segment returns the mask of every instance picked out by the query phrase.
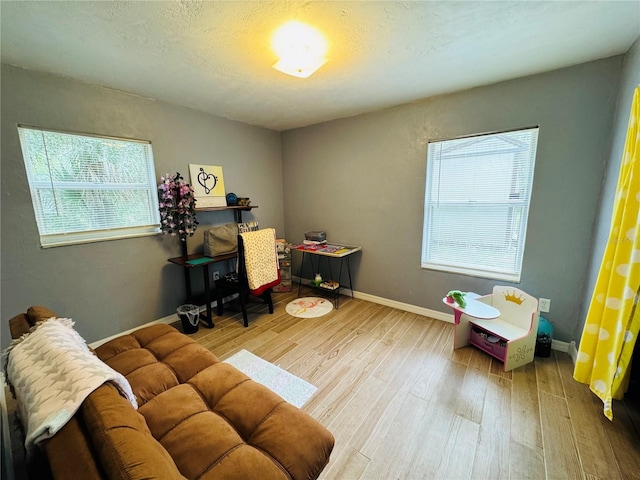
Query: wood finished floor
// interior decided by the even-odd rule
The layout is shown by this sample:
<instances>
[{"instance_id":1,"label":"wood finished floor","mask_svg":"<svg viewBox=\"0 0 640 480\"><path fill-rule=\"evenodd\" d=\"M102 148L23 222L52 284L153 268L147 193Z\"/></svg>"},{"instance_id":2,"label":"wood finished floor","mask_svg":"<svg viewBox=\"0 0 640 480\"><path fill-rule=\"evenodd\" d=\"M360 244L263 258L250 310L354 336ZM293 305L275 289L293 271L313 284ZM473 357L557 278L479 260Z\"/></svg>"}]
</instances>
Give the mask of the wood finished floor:
<instances>
[{"instance_id":1,"label":"wood finished floor","mask_svg":"<svg viewBox=\"0 0 640 480\"><path fill-rule=\"evenodd\" d=\"M192 336L223 360L243 348L310 382L319 389L303 409L327 427L337 439L330 463L322 473L321 479L589 479L640 479L640 435L636 428L640 414L638 406L617 401L614 405L614 422L609 422L602 414L601 402L583 385L572 380L572 361L566 353L553 352L550 358L536 358L535 362L505 374L501 364L472 346L452 351L453 325L358 299L342 297L339 309L316 319L297 319L285 313L285 307L295 294L274 294L275 312L270 316L259 303L251 308L249 329L242 326L240 314L232 311L218 318L214 329L201 328Z\"/></svg>"}]
</instances>

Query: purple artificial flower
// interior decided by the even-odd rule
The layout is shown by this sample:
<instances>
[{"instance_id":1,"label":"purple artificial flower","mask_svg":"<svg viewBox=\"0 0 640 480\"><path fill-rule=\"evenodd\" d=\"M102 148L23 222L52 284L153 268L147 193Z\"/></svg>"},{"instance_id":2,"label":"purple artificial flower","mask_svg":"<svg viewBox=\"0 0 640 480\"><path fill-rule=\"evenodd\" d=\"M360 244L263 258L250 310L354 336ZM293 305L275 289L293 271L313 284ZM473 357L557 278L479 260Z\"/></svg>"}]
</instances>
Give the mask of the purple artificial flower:
<instances>
[{"instance_id":1,"label":"purple artificial flower","mask_svg":"<svg viewBox=\"0 0 640 480\"><path fill-rule=\"evenodd\" d=\"M198 223L195 210L195 200L192 187L183 180L182 176L178 173L171 175L167 173L165 176L160 177L160 183L158 186L160 219L162 219L161 224L161 230L163 234L169 234L176 237L176 230L182 241L185 241L187 236L191 236L195 233Z\"/></svg>"}]
</instances>

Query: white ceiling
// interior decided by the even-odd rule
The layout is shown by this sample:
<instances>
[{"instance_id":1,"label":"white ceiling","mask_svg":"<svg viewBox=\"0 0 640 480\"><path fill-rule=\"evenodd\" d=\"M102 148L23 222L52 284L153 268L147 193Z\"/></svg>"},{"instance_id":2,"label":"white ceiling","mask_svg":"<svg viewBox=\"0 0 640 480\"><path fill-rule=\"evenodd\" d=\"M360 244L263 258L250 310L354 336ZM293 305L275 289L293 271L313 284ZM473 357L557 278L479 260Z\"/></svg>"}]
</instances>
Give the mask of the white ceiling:
<instances>
[{"instance_id":1,"label":"white ceiling","mask_svg":"<svg viewBox=\"0 0 640 480\"><path fill-rule=\"evenodd\" d=\"M640 1L495 1L456 2L452 1L294 1L67 1L62 2L0 1L2 62L74 78L209 112L227 118L280 131L367 112L440 94L488 84L625 53L640 34ZM270 34L284 21L293 19L312 24L329 38L329 61L309 79L292 78L269 67L276 61L270 49Z\"/></svg>"}]
</instances>

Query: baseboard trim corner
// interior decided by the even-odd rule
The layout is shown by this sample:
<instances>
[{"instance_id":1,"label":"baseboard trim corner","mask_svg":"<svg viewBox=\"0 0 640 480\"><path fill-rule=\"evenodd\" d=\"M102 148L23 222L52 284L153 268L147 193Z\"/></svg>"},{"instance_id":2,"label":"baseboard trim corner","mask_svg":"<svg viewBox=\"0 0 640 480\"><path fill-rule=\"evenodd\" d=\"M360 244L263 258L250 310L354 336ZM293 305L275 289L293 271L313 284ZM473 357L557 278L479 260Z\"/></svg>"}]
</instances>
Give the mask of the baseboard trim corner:
<instances>
[{"instance_id":1,"label":"baseboard trim corner","mask_svg":"<svg viewBox=\"0 0 640 480\"><path fill-rule=\"evenodd\" d=\"M428 317L437 320L453 324L454 322L453 314L449 314L434 310L381 297L356 291L354 291L354 297L360 299L405 311Z\"/></svg>"},{"instance_id":2,"label":"baseboard trim corner","mask_svg":"<svg viewBox=\"0 0 640 480\"><path fill-rule=\"evenodd\" d=\"M577 360L578 352L575 341L570 341L569 346L568 353L572 360L574 365L576 364Z\"/></svg>"}]
</instances>

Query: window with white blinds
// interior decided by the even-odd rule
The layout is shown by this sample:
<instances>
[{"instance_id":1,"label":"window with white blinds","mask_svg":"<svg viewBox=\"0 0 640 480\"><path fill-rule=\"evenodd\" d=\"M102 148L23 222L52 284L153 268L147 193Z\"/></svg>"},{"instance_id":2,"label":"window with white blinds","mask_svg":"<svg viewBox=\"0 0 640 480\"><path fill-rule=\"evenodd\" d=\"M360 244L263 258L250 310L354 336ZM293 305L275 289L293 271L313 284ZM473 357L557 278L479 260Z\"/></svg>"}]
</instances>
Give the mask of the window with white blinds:
<instances>
[{"instance_id":1,"label":"window with white blinds","mask_svg":"<svg viewBox=\"0 0 640 480\"><path fill-rule=\"evenodd\" d=\"M516 282L520 280L533 178L538 134L538 127L514 131L429 142L428 150L421 266L425 268Z\"/></svg>"},{"instance_id":2,"label":"window with white blinds","mask_svg":"<svg viewBox=\"0 0 640 480\"><path fill-rule=\"evenodd\" d=\"M37 224L42 246L47 247L116 239L159 233L158 201L152 150L150 142L63 132L19 125L18 130Z\"/></svg>"}]
</instances>

